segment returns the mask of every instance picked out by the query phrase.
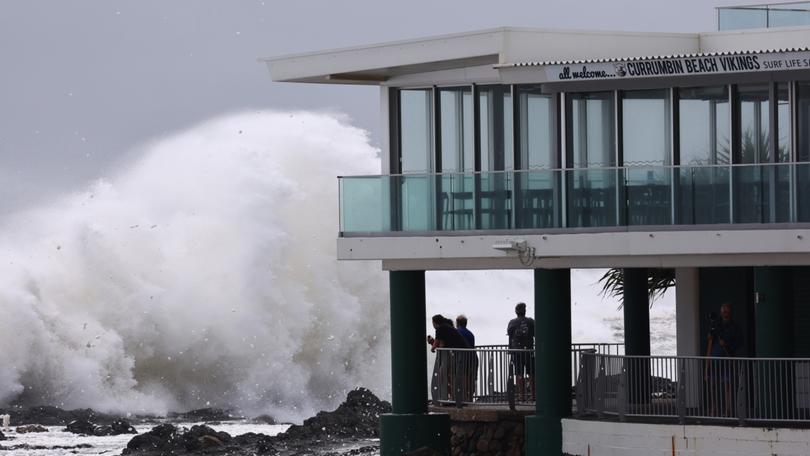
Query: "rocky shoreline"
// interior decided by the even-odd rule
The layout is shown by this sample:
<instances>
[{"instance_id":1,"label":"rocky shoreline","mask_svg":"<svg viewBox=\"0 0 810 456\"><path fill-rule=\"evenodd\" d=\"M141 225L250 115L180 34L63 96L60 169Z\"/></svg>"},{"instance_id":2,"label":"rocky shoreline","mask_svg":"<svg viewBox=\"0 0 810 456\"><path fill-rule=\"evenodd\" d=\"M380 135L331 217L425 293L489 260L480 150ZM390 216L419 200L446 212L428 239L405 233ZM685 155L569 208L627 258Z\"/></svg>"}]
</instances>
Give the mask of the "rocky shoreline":
<instances>
[{"instance_id":1,"label":"rocky shoreline","mask_svg":"<svg viewBox=\"0 0 810 456\"><path fill-rule=\"evenodd\" d=\"M227 455L231 456L264 455L294 456L313 455L332 456L378 454L379 416L392 410L390 404L377 398L370 390L359 388L348 393L346 400L336 410L320 412L300 425L292 425L283 433L273 436L251 433L233 436L215 429L220 422L251 421L263 424L276 424L272 417L262 416L249 420L220 409L205 409L171 414L167 417L139 416L123 418L98 412L88 409L67 411L53 407L41 407L0 409L0 414L9 413L15 426L37 429L43 426L65 426L64 431L87 436L101 436L136 434L133 424L141 426L155 424L150 431L132 436L121 455L133 456ZM0 452L19 449L19 445L3 445L11 442L0 442ZM182 427L177 423L202 422L207 424Z\"/></svg>"}]
</instances>

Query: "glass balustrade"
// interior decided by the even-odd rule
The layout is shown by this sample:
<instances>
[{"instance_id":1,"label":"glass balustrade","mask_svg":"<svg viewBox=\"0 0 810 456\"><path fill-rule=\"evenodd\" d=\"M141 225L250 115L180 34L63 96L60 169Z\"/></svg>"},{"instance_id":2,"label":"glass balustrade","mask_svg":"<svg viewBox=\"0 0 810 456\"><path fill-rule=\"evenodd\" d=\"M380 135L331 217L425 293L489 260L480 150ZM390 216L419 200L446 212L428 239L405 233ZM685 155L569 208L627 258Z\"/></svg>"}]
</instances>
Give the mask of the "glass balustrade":
<instances>
[{"instance_id":1,"label":"glass balustrade","mask_svg":"<svg viewBox=\"0 0 810 456\"><path fill-rule=\"evenodd\" d=\"M722 7L717 8L718 16L718 30L728 30L781 27L788 26L801 26L810 25L810 2L787 2L769 4Z\"/></svg>"},{"instance_id":2,"label":"glass balustrade","mask_svg":"<svg viewBox=\"0 0 810 456\"><path fill-rule=\"evenodd\" d=\"M340 177L340 231L345 235L412 232L533 230L687 225L810 223L810 163L766 163L759 164L618 167L575 169L543 169L524 171Z\"/></svg>"}]
</instances>

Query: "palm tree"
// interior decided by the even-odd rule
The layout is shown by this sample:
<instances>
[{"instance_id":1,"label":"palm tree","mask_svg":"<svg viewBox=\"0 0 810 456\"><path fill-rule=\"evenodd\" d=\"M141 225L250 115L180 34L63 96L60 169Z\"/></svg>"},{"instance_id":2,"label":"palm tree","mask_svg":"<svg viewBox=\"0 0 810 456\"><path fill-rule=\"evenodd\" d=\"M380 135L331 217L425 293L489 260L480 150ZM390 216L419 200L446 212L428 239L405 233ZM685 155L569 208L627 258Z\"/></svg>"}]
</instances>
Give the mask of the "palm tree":
<instances>
[{"instance_id":1,"label":"palm tree","mask_svg":"<svg viewBox=\"0 0 810 456\"><path fill-rule=\"evenodd\" d=\"M647 268L648 277L647 282L648 293L650 301L650 305L657 299L663 296L667 289L675 285L675 270L670 268ZM619 298L623 297L624 289L624 284L623 269L619 268L611 268L598 280L602 285L601 295Z\"/></svg>"}]
</instances>

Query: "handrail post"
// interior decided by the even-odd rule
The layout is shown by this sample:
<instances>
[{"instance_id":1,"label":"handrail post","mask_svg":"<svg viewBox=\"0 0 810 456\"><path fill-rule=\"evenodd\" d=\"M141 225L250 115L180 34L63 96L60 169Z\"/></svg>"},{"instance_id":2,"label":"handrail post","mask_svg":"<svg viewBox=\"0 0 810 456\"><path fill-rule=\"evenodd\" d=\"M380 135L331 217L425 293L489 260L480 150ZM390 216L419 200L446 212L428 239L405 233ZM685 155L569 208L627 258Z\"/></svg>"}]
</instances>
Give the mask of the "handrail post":
<instances>
[{"instance_id":1,"label":"handrail post","mask_svg":"<svg viewBox=\"0 0 810 456\"><path fill-rule=\"evenodd\" d=\"M686 410L686 385L687 381L686 364L686 359L677 359L678 363L678 376L677 405L679 424L685 424Z\"/></svg>"},{"instance_id":2,"label":"handrail post","mask_svg":"<svg viewBox=\"0 0 810 456\"><path fill-rule=\"evenodd\" d=\"M516 410L515 388L514 379L514 366L511 359L511 354L507 352L508 357L507 360L508 371L507 380L507 397L509 408L512 412Z\"/></svg>"},{"instance_id":3,"label":"handrail post","mask_svg":"<svg viewBox=\"0 0 810 456\"><path fill-rule=\"evenodd\" d=\"M599 355L599 368L597 380L596 385L597 385L596 400L596 409L599 417L602 418L604 417L605 405L605 395L606 381L604 359L604 355Z\"/></svg>"},{"instance_id":4,"label":"handrail post","mask_svg":"<svg viewBox=\"0 0 810 456\"><path fill-rule=\"evenodd\" d=\"M745 360L742 360L733 362L733 377L732 377L737 384L736 391L736 411L740 427L746 425L747 415L747 393L748 371L748 365L749 361Z\"/></svg>"},{"instance_id":5,"label":"handrail post","mask_svg":"<svg viewBox=\"0 0 810 456\"><path fill-rule=\"evenodd\" d=\"M627 378L628 374L628 369L626 364L627 360L632 362L633 358L619 358L621 362L617 396L617 411L620 421L624 422L626 419L628 400L627 388L628 382Z\"/></svg>"}]
</instances>

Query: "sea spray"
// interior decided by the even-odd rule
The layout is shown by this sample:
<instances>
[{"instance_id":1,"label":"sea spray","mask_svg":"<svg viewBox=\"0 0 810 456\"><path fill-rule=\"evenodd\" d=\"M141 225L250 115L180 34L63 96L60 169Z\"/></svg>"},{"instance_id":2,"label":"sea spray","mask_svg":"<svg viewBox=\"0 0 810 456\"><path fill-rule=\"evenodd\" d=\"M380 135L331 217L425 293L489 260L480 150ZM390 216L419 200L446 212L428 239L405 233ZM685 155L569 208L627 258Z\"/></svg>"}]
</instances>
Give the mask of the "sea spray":
<instances>
[{"instance_id":1,"label":"sea spray","mask_svg":"<svg viewBox=\"0 0 810 456\"><path fill-rule=\"evenodd\" d=\"M389 382L386 280L377 263L339 263L334 259L337 225L337 174L379 174L378 150L369 145L367 134L335 116L309 113L264 112L239 114L214 120L149 145L124 170L56 203L22 212L4 221L0 231L0 403L49 404L66 408L91 407L110 412L160 412L209 406L235 407L248 414L269 413L283 420L295 420L336 405L349 389L362 384L386 395Z\"/></svg>"}]
</instances>

